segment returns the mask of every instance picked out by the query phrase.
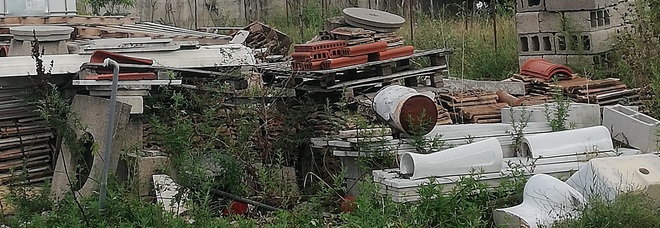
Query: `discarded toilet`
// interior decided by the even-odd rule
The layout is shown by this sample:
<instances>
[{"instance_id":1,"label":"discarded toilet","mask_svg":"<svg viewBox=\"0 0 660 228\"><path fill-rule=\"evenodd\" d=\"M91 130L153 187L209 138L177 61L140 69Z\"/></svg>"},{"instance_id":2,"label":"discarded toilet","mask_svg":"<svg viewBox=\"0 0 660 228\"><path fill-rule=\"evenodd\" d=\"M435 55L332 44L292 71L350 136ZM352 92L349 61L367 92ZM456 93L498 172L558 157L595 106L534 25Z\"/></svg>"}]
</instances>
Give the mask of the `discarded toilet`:
<instances>
[{"instance_id":1,"label":"discarded toilet","mask_svg":"<svg viewBox=\"0 0 660 228\"><path fill-rule=\"evenodd\" d=\"M397 129L405 133L410 134L415 133L426 134L432 131L436 124L438 116L438 112L436 104L434 100L428 96L417 92L415 89L397 85L393 85L382 88L374 98L373 107L377 114L384 120Z\"/></svg>"},{"instance_id":2,"label":"discarded toilet","mask_svg":"<svg viewBox=\"0 0 660 228\"><path fill-rule=\"evenodd\" d=\"M523 195L523 202L519 205L507 208L499 209L495 210L493 216L496 227L528 227L533 228L540 227L549 227L556 221L563 219L575 218L580 215L579 209L585 205L586 201L583 195L577 190L558 179L546 174L536 174L529 179L524 188Z\"/></svg>"},{"instance_id":3,"label":"discarded toilet","mask_svg":"<svg viewBox=\"0 0 660 228\"><path fill-rule=\"evenodd\" d=\"M580 191L586 198L598 198L610 201L615 199L619 193L634 191L645 193L648 197L652 199L656 208L660 207L660 156L652 154L646 154L644 155L638 155L592 159L569 178L565 183Z\"/></svg>"},{"instance_id":4,"label":"discarded toilet","mask_svg":"<svg viewBox=\"0 0 660 228\"><path fill-rule=\"evenodd\" d=\"M405 175L410 175L410 179L419 179L431 177L459 175L469 174L473 168L477 170L482 169L486 172L501 172L504 162L502 149L499 142L496 138L490 138L485 140L429 154L406 153L401 157L400 167L401 173Z\"/></svg>"},{"instance_id":5,"label":"discarded toilet","mask_svg":"<svg viewBox=\"0 0 660 228\"><path fill-rule=\"evenodd\" d=\"M522 155L534 158L543 157L552 157L568 155L585 154L590 153L615 151L609 130L602 125L593 127L547 133L523 136L522 140L521 147Z\"/></svg>"}]
</instances>

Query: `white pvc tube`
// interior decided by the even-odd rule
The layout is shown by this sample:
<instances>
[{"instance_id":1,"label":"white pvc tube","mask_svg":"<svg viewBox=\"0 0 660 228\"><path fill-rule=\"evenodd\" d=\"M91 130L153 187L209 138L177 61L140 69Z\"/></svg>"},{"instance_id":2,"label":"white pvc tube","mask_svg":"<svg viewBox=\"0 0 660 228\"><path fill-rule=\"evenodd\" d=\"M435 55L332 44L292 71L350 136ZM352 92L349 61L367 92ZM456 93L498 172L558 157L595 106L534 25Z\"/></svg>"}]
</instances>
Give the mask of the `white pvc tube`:
<instances>
[{"instance_id":1,"label":"white pvc tube","mask_svg":"<svg viewBox=\"0 0 660 228\"><path fill-rule=\"evenodd\" d=\"M459 175L469 174L472 169L482 169L486 172L500 172L504 163L503 154L499 141L495 138L490 138L485 140L429 154L405 153L402 157L400 164L400 170L402 174L407 174L411 175L410 179L419 179L433 177Z\"/></svg>"},{"instance_id":2,"label":"white pvc tube","mask_svg":"<svg viewBox=\"0 0 660 228\"><path fill-rule=\"evenodd\" d=\"M615 151L609 130L602 125L593 127L539 134L525 136L522 138L521 149L524 155L534 158L543 157L551 157L567 155L582 154L593 152L598 152Z\"/></svg>"}]
</instances>

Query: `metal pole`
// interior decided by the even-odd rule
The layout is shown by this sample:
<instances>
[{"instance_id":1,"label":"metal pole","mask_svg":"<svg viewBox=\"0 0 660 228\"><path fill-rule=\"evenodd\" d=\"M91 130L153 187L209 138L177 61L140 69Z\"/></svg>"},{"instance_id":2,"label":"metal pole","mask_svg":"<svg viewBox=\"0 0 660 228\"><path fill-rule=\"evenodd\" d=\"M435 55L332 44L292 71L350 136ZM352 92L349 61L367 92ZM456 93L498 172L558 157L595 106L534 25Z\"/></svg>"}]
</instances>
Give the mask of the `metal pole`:
<instances>
[{"instance_id":1,"label":"metal pole","mask_svg":"<svg viewBox=\"0 0 660 228\"><path fill-rule=\"evenodd\" d=\"M110 65L113 65L113 77L111 95L109 107L108 121L107 123L105 143L104 147L103 164L101 185L100 188L99 205L101 212L103 212L107 189L107 183L110 161L110 157L112 145L112 140L114 121L116 109L116 101L118 84L119 70L119 66L117 62L107 57L104 61L104 66L107 67Z\"/></svg>"},{"instance_id":2,"label":"metal pole","mask_svg":"<svg viewBox=\"0 0 660 228\"><path fill-rule=\"evenodd\" d=\"M493 0L491 1L492 7L491 6L492 14L493 26L494 44L495 51L496 53L498 48L497 33L497 24L496 20L497 16L496 11L497 1L495 0Z\"/></svg>"},{"instance_id":3,"label":"metal pole","mask_svg":"<svg viewBox=\"0 0 660 228\"><path fill-rule=\"evenodd\" d=\"M414 6L413 8L414 0L409 0L409 11L410 27L410 31L411 41L415 40L414 39L414 17L413 12Z\"/></svg>"},{"instance_id":4,"label":"metal pole","mask_svg":"<svg viewBox=\"0 0 660 228\"><path fill-rule=\"evenodd\" d=\"M199 27L198 26L198 11L197 0L195 0L194 3L194 15L195 13L194 18L195 29L196 31Z\"/></svg>"}]
</instances>

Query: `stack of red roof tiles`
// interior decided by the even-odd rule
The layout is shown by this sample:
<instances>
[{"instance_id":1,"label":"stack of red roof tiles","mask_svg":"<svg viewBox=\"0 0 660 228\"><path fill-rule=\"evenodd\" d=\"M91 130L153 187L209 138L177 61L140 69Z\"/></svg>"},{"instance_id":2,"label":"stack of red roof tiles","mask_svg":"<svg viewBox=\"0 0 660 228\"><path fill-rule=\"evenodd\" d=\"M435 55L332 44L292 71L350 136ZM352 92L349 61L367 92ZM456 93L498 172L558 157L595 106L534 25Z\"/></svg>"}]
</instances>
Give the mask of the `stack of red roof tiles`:
<instances>
[{"instance_id":1,"label":"stack of red roof tiles","mask_svg":"<svg viewBox=\"0 0 660 228\"><path fill-rule=\"evenodd\" d=\"M380 61L400 57L412 55L414 50L414 46L405 46L390 48L388 50L388 43L384 41L348 46L346 40L323 40L294 46L294 53L292 53L293 62L291 64L294 71L304 71L339 68L366 63L370 61Z\"/></svg>"}]
</instances>

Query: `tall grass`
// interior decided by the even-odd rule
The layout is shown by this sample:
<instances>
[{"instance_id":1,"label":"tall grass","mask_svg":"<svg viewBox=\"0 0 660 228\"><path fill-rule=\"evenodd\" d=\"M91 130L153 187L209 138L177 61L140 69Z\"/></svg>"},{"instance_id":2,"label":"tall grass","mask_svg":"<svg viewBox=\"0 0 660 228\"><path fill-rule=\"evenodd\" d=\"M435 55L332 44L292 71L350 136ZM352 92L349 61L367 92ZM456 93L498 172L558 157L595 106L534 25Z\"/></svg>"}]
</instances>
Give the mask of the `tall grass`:
<instances>
[{"instance_id":1,"label":"tall grass","mask_svg":"<svg viewBox=\"0 0 660 228\"><path fill-rule=\"evenodd\" d=\"M412 28L408 20L396 34L404 37L406 44L415 46L418 50L441 48L450 48L455 52L449 60L450 76L469 79L492 80L499 80L507 78L518 69L517 46L517 38L513 13L509 11L500 11L496 17L497 41L497 49L495 45L493 22L489 16L475 17L469 20L467 28L463 19L417 14ZM325 11L317 5L309 3L302 11L302 27L297 14L290 14L288 19L283 11L272 13L265 18L264 22L291 36L296 43L303 43L311 39L322 31L325 18L341 15L341 10L337 8ZM411 29L413 33L411 38Z\"/></svg>"}]
</instances>

